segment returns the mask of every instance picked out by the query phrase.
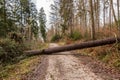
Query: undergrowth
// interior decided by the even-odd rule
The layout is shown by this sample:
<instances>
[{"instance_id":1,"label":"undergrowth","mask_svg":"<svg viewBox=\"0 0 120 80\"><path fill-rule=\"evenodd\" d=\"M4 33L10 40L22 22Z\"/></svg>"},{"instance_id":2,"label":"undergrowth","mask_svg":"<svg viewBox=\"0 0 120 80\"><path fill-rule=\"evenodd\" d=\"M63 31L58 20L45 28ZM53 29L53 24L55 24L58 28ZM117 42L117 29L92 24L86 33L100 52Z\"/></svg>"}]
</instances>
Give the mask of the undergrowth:
<instances>
[{"instance_id":1,"label":"undergrowth","mask_svg":"<svg viewBox=\"0 0 120 80\"><path fill-rule=\"evenodd\" d=\"M82 36L80 32L76 31L75 30L72 34L68 35L68 38L74 41L82 39Z\"/></svg>"},{"instance_id":2,"label":"undergrowth","mask_svg":"<svg viewBox=\"0 0 120 80\"><path fill-rule=\"evenodd\" d=\"M24 51L30 49L40 49L45 48L49 45L48 44L42 43L38 41L34 41L22 43L15 42L14 40L8 39L0 39L0 80L23 80L21 79L22 77L23 76L31 72L37 64L39 64L41 58L39 57L41 56L28 57L24 56Z\"/></svg>"},{"instance_id":3,"label":"undergrowth","mask_svg":"<svg viewBox=\"0 0 120 80\"><path fill-rule=\"evenodd\" d=\"M5 63L10 63L16 61L16 58L22 55L24 50L28 48L22 43L21 44L14 41L15 40L5 39L0 39L0 62Z\"/></svg>"},{"instance_id":4,"label":"undergrowth","mask_svg":"<svg viewBox=\"0 0 120 80\"><path fill-rule=\"evenodd\" d=\"M17 63L13 64L9 64L5 66L1 64L0 67L0 80L23 80L25 79L21 79L25 77L23 76L31 72L34 68L33 66L37 66L40 62L40 56L35 56L33 57L28 57L22 60L21 60Z\"/></svg>"},{"instance_id":5,"label":"undergrowth","mask_svg":"<svg viewBox=\"0 0 120 80\"><path fill-rule=\"evenodd\" d=\"M59 39L62 39L61 35L57 34L56 34L52 36L51 41L52 42L57 42L61 40Z\"/></svg>"},{"instance_id":6,"label":"undergrowth","mask_svg":"<svg viewBox=\"0 0 120 80\"><path fill-rule=\"evenodd\" d=\"M120 70L120 49L119 51L117 47L113 45L108 45L110 46L105 46L93 48L82 50L79 52L85 55L88 55L101 61L112 67L114 67L119 70Z\"/></svg>"}]
</instances>

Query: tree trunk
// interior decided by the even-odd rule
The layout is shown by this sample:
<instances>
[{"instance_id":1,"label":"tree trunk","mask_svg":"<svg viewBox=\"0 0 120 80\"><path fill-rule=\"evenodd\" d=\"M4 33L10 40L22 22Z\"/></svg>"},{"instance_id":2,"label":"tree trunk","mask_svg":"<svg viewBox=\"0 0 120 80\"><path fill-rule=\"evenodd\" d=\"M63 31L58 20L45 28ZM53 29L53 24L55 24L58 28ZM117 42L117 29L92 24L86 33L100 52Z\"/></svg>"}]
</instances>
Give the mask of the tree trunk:
<instances>
[{"instance_id":1,"label":"tree trunk","mask_svg":"<svg viewBox=\"0 0 120 80\"><path fill-rule=\"evenodd\" d=\"M119 0L117 0L117 4L118 12L118 29L120 35L120 13L119 8L120 10L119 5Z\"/></svg>"},{"instance_id":2,"label":"tree trunk","mask_svg":"<svg viewBox=\"0 0 120 80\"><path fill-rule=\"evenodd\" d=\"M114 9L113 4L113 0L110 0L111 7L114 18L116 26L118 27L118 23L117 20Z\"/></svg>"},{"instance_id":3,"label":"tree trunk","mask_svg":"<svg viewBox=\"0 0 120 80\"><path fill-rule=\"evenodd\" d=\"M6 25L6 1L4 0L4 22Z\"/></svg>"},{"instance_id":4,"label":"tree trunk","mask_svg":"<svg viewBox=\"0 0 120 80\"><path fill-rule=\"evenodd\" d=\"M93 5L93 1L91 0L89 0L91 11L91 19L92 23L91 32L91 37L94 41L95 39L95 27L94 20L94 16Z\"/></svg>"},{"instance_id":5,"label":"tree trunk","mask_svg":"<svg viewBox=\"0 0 120 80\"><path fill-rule=\"evenodd\" d=\"M51 48L40 50L27 51L25 52L27 56L31 56L45 54L50 54L60 52L68 51L80 49L90 48L93 47L102 46L115 43L118 42L120 42L120 37L116 38L110 38L99 40L91 41L80 43L68 45L64 46Z\"/></svg>"},{"instance_id":6,"label":"tree trunk","mask_svg":"<svg viewBox=\"0 0 120 80\"><path fill-rule=\"evenodd\" d=\"M109 19L110 31L111 32L112 25L111 22L112 24L112 19L111 10L111 6L110 4L109 13Z\"/></svg>"},{"instance_id":7,"label":"tree trunk","mask_svg":"<svg viewBox=\"0 0 120 80\"><path fill-rule=\"evenodd\" d=\"M118 22L119 20L119 16L120 18L119 11L119 0L117 0L117 4L118 16ZM119 27L119 22L118 25Z\"/></svg>"},{"instance_id":8,"label":"tree trunk","mask_svg":"<svg viewBox=\"0 0 120 80\"><path fill-rule=\"evenodd\" d=\"M83 0L83 4L84 16L84 22L85 34L87 31L87 17L86 4L86 0Z\"/></svg>"},{"instance_id":9,"label":"tree trunk","mask_svg":"<svg viewBox=\"0 0 120 80\"><path fill-rule=\"evenodd\" d=\"M104 26L102 27L106 27L105 26L106 20L105 22L106 18L106 14L105 11L106 13L105 6L105 0L104 0L103 5L104 3L103 10L103 20Z\"/></svg>"},{"instance_id":10,"label":"tree trunk","mask_svg":"<svg viewBox=\"0 0 120 80\"><path fill-rule=\"evenodd\" d=\"M97 8L97 13L96 11L97 15L96 13L97 23L97 28L99 29L97 29L99 33L100 21L100 0L97 0L97 6L96 4Z\"/></svg>"}]
</instances>

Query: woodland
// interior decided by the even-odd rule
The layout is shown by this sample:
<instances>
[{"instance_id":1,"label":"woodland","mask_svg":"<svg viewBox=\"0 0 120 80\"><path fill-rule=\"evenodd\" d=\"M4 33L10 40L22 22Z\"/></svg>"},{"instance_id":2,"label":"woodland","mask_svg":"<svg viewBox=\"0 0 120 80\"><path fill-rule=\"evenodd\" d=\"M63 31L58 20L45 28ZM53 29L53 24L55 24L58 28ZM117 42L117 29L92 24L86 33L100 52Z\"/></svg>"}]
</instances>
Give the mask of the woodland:
<instances>
[{"instance_id":1,"label":"woodland","mask_svg":"<svg viewBox=\"0 0 120 80\"><path fill-rule=\"evenodd\" d=\"M24 51L30 50L34 50L38 49L40 50L44 48L48 48L50 42L51 43L56 43L60 45L76 44L79 43L83 42L99 40L104 39L111 37L112 37L116 40L114 44L107 45L98 47L85 49L81 50L76 50L77 53L90 56L101 61L110 66L114 67L119 70L120 70L120 39L118 42L117 38L120 37L120 1L118 0L53 0L53 5L52 3L50 7L51 9L49 18L50 20L49 25L47 20L45 11L43 7L39 10L37 10L36 6L35 2L34 4L31 0L0 0L0 79L7 80L11 80L7 78L11 77L10 76L9 73L14 73L13 75L17 75L14 72L18 68L22 69L21 73L19 73L20 75L28 73L30 70L29 66L35 62L39 61L39 60L38 56L28 57L24 56Z\"/></svg>"}]
</instances>

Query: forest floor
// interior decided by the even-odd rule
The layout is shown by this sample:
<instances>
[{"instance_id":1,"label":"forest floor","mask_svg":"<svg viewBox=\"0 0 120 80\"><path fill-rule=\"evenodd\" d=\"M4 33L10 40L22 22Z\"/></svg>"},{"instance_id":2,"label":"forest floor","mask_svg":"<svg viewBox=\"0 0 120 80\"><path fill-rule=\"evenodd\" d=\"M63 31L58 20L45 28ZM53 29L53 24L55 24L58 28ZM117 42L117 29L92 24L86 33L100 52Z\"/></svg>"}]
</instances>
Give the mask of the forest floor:
<instances>
[{"instance_id":1,"label":"forest floor","mask_svg":"<svg viewBox=\"0 0 120 80\"><path fill-rule=\"evenodd\" d=\"M61 53L57 53L50 55L44 55L40 57L42 57L41 59L41 63L36 66L33 71L23 76L22 75L22 80L120 80L120 72L113 68L107 66L101 62L92 58L88 56L83 55L75 53L76 52L63 52ZM50 47L55 47L59 45L53 43L52 43L51 42Z\"/></svg>"}]
</instances>

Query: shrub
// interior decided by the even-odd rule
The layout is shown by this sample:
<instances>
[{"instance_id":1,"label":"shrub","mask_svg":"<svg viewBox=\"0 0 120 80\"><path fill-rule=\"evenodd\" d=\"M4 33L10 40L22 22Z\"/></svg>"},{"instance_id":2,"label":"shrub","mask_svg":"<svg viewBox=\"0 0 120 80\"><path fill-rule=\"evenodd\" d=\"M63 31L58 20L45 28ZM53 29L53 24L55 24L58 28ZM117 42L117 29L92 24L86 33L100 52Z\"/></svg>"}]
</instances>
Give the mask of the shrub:
<instances>
[{"instance_id":1,"label":"shrub","mask_svg":"<svg viewBox=\"0 0 120 80\"><path fill-rule=\"evenodd\" d=\"M21 55L22 55L23 52L25 48L23 44L16 43L15 41L8 39L1 39L0 42L0 61L3 62L8 62L12 61L17 57Z\"/></svg>"},{"instance_id":2,"label":"shrub","mask_svg":"<svg viewBox=\"0 0 120 80\"><path fill-rule=\"evenodd\" d=\"M12 41L13 40L18 43L23 43L23 37L21 33L13 32L11 32L9 33L9 37Z\"/></svg>"},{"instance_id":3,"label":"shrub","mask_svg":"<svg viewBox=\"0 0 120 80\"><path fill-rule=\"evenodd\" d=\"M60 40L62 38L59 34L55 34L51 39L51 42L55 42Z\"/></svg>"},{"instance_id":4,"label":"shrub","mask_svg":"<svg viewBox=\"0 0 120 80\"><path fill-rule=\"evenodd\" d=\"M4 51L3 47L0 46L0 56L4 55L5 53L6 55L5 49Z\"/></svg>"},{"instance_id":5,"label":"shrub","mask_svg":"<svg viewBox=\"0 0 120 80\"><path fill-rule=\"evenodd\" d=\"M82 34L81 36L80 32L76 31L75 30L72 34L68 35L69 38L73 40L78 40L82 38Z\"/></svg>"}]
</instances>

